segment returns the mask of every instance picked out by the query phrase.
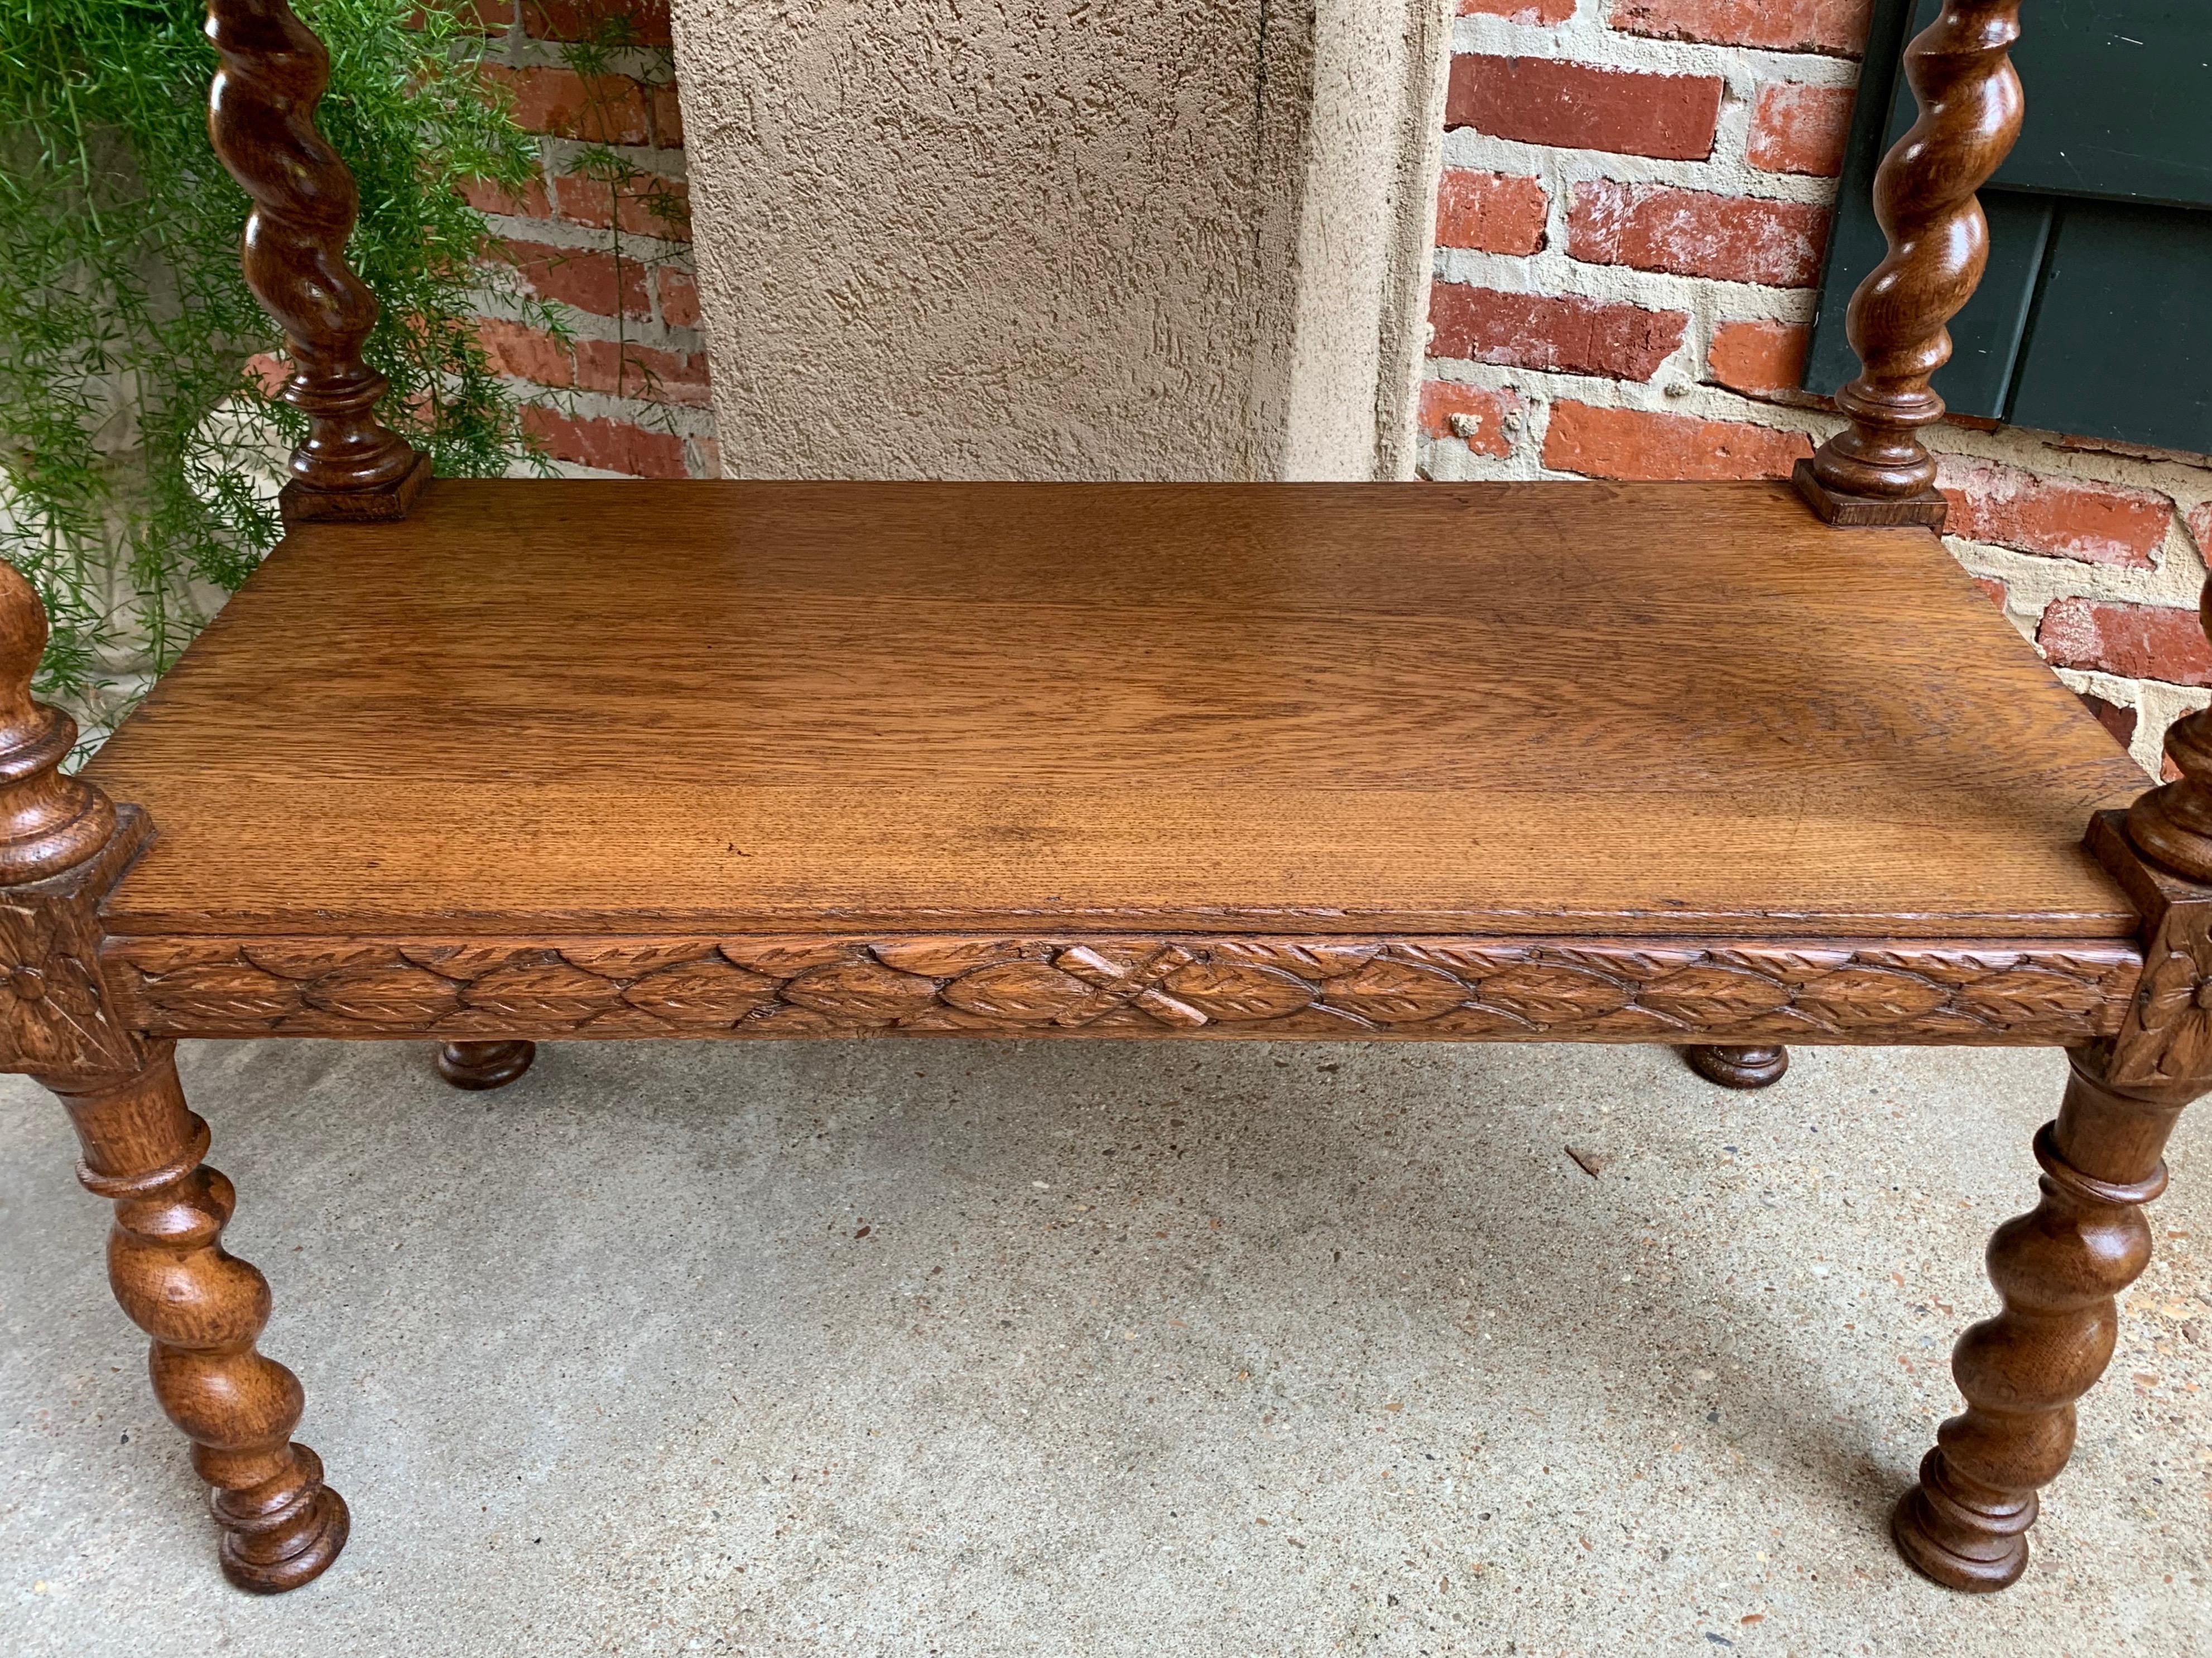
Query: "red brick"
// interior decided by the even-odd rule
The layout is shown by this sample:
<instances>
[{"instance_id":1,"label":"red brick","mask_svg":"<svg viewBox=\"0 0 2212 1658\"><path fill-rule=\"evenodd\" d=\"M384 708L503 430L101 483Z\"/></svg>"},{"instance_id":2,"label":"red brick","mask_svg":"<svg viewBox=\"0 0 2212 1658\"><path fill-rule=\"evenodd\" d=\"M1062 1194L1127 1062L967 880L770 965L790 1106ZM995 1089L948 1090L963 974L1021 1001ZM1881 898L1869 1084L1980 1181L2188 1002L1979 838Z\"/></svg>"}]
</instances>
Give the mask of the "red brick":
<instances>
[{"instance_id":1,"label":"red brick","mask_svg":"<svg viewBox=\"0 0 2212 1658\"><path fill-rule=\"evenodd\" d=\"M2131 744L2138 722L2138 711L2135 708L2114 703L2091 692L2077 692L2078 699L2124 748Z\"/></svg>"},{"instance_id":2,"label":"red brick","mask_svg":"<svg viewBox=\"0 0 2212 1658\"><path fill-rule=\"evenodd\" d=\"M1569 219L1569 252L1577 260L1771 286L1810 287L1819 282L1829 212L1820 205L1727 196L1660 185L1594 181L1577 185Z\"/></svg>"},{"instance_id":3,"label":"red brick","mask_svg":"<svg viewBox=\"0 0 2212 1658\"><path fill-rule=\"evenodd\" d=\"M633 423L599 418L573 419L538 405L526 404L521 411L524 428L543 442L548 452L557 459L602 470L650 477L679 477L687 476L684 441L672 434L648 430Z\"/></svg>"},{"instance_id":4,"label":"red brick","mask_svg":"<svg viewBox=\"0 0 2212 1658\"><path fill-rule=\"evenodd\" d=\"M692 459L692 476L710 478L720 477L720 461L718 440L713 435L693 437L687 440Z\"/></svg>"},{"instance_id":5,"label":"red brick","mask_svg":"<svg viewBox=\"0 0 2212 1658\"><path fill-rule=\"evenodd\" d=\"M1464 288L1457 283L1438 283L1429 294L1429 319L1437 326L1428 355L1574 374L1603 374L1614 380L1650 380L1679 345L1688 319L1682 312L1656 312L1567 294L1508 294L1494 288Z\"/></svg>"},{"instance_id":6,"label":"red brick","mask_svg":"<svg viewBox=\"0 0 2212 1658\"><path fill-rule=\"evenodd\" d=\"M2002 580L1992 577L1977 575L1971 578L1978 590L2002 612L2008 607L2008 591L2006 584Z\"/></svg>"},{"instance_id":7,"label":"red brick","mask_svg":"<svg viewBox=\"0 0 2212 1658\"><path fill-rule=\"evenodd\" d=\"M476 27L486 33L504 33L514 21L515 15L514 0L461 0L450 7L455 20L465 25L473 22Z\"/></svg>"},{"instance_id":8,"label":"red brick","mask_svg":"<svg viewBox=\"0 0 2212 1658\"><path fill-rule=\"evenodd\" d=\"M644 144L648 139L648 125L643 88L628 76L608 75L583 77L565 68L538 67L517 70L486 64L483 75L512 94L516 122L528 131L612 144Z\"/></svg>"},{"instance_id":9,"label":"red brick","mask_svg":"<svg viewBox=\"0 0 2212 1658\"><path fill-rule=\"evenodd\" d=\"M688 240L688 183L683 179L654 179L635 190L626 188L617 195L606 183L573 174L556 178L555 187L562 217L572 222L604 229L613 223L618 204L621 226L626 232L669 240ZM643 197L643 189L654 187L673 215L672 220L664 220Z\"/></svg>"},{"instance_id":10,"label":"red brick","mask_svg":"<svg viewBox=\"0 0 2212 1658\"><path fill-rule=\"evenodd\" d=\"M1447 170L1441 175L1435 240L1439 246L1514 254L1534 253L1545 246L1548 197L1541 182L1536 179L1474 171Z\"/></svg>"},{"instance_id":11,"label":"red brick","mask_svg":"<svg viewBox=\"0 0 2212 1658\"><path fill-rule=\"evenodd\" d=\"M567 387L574 384L574 365L569 351L548 333L500 319L486 319L480 326L479 337L495 372L549 386Z\"/></svg>"},{"instance_id":12,"label":"red brick","mask_svg":"<svg viewBox=\"0 0 2212 1658\"><path fill-rule=\"evenodd\" d=\"M291 370L289 362L276 355L264 352L252 355L246 361L245 366L247 374L257 381L264 393L273 397L289 380Z\"/></svg>"},{"instance_id":13,"label":"red brick","mask_svg":"<svg viewBox=\"0 0 2212 1658\"><path fill-rule=\"evenodd\" d=\"M1755 104L1748 140L1747 156L1753 167L1766 172L1834 177L1841 173L1856 93L1854 88L1782 82L1763 86Z\"/></svg>"},{"instance_id":14,"label":"red brick","mask_svg":"<svg viewBox=\"0 0 2212 1658\"><path fill-rule=\"evenodd\" d=\"M599 39L603 21L612 17L627 20L627 30L618 38L632 45L668 46L672 44L669 0L520 0L526 33L534 38L570 42Z\"/></svg>"},{"instance_id":15,"label":"red brick","mask_svg":"<svg viewBox=\"0 0 2212 1658\"><path fill-rule=\"evenodd\" d=\"M1688 317L1679 312L1650 312L1637 307L1579 297L1522 294L1440 282L1431 291L1432 355L1637 380L1649 380L1681 342Z\"/></svg>"},{"instance_id":16,"label":"red brick","mask_svg":"<svg viewBox=\"0 0 2212 1658\"><path fill-rule=\"evenodd\" d=\"M575 382L580 387L659 403L703 407L710 401L708 363L705 353L672 353L629 343L583 338L575 342Z\"/></svg>"},{"instance_id":17,"label":"red brick","mask_svg":"<svg viewBox=\"0 0 2212 1658\"><path fill-rule=\"evenodd\" d=\"M2071 598L2056 600L2045 610L2037 636L2047 659L2056 665L2109 673L2124 677L2156 679L2191 687L2212 687L2212 641L2208 641L2197 610Z\"/></svg>"},{"instance_id":18,"label":"red brick","mask_svg":"<svg viewBox=\"0 0 2212 1658\"><path fill-rule=\"evenodd\" d=\"M705 353L673 353L636 344L595 338L578 338L566 345L546 332L495 318L483 321L479 336L496 371L551 387L592 390L659 403L703 407L710 401L708 362Z\"/></svg>"},{"instance_id":19,"label":"red brick","mask_svg":"<svg viewBox=\"0 0 2212 1658\"><path fill-rule=\"evenodd\" d=\"M1705 160L1712 151L1723 85L1721 78L1611 70L1559 60L1462 54L1451 64L1446 124L1521 142L1680 160Z\"/></svg>"},{"instance_id":20,"label":"red brick","mask_svg":"<svg viewBox=\"0 0 2212 1658\"><path fill-rule=\"evenodd\" d=\"M1453 382L1432 380L1423 382L1419 398L1419 419L1423 431L1432 439L1459 438L1473 452L1502 458L1510 453L1510 438L1504 426L1508 417L1522 410L1522 400L1511 392L1493 391Z\"/></svg>"},{"instance_id":21,"label":"red brick","mask_svg":"<svg viewBox=\"0 0 2212 1658\"><path fill-rule=\"evenodd\" d=\"M1707 358L1711 380L1748 396L1763 397L1800 388L1810 341L1809 327L1765 320L1723 322L1716 329Z\"/></svg>"},{"instance_id":22,"label":"red brick","mask_svg":"<svg viewBox=\"0 0 2212 1658\"><path fill-rule=\"evenodd\" d=\"M1813 446L1802 434L1738 422L1726 422L1643 410L1605 409L1564 400L1554 405L1544 447L1544 464L1553 470L1623 480L1733 480L1786 477L1797 459L1810 456Z\"/></svg>"},{"instance_id":23,"label":"red brick","mask_svg":"<svg viewBox=\"0 0 2212 1658\"><path fill-rule=\"evenodd\" d=\"M1872 0L1612 0L1609 21L1615 29L1649 36L1787 51L1810 51L1856 58L1864 50Z\"/></svg>"},{"instance_id":24,"label":"red brick","mask_svg":"<svg viewBox=\"0 0 2212 1658\"><path fill-rule=\"evenodd\" d=\"M2175 513L2171 500L2155 491L2078 479L2045 479L2019 468L1946 456L1941 459L1938 484L1951 506L1947 529L1952 533L2014 549L2119 568L2149 569Z\"/></svg>"},{"instance_id":25,"label":"red brick","mask_svg":"<svg viewBox=\"0 0 2212 1658\"><path fill-rule=\"evenodd\" d=\"M2212 563L2212 501L2208 501L2190 510L2186 520L2191 536L2201 556Z\"/></svg>"},{"instance_id":26,"label":"red brick","mask_svg":"<svg viewBox=\"0 0 2212 1658\"><path fill-rule=\"evenodd\" d=\"M680 148L684 146L684 137L680 100L674 83L662 83L648 86L647 90L653 133L653 142L661 148Z\"/></svg>"},{"instance_id":27,"label":"red brick","mask_svg":"<svg viewBox=\"0 0 2212 1658\"><path fill-rule=\"evenodd\" d=\"M483 213L538 218L552 217L552 207L542 179L533 178L519 197L487 180L466 179L458 188L471 205Z\"/></svg>"},{"instance_id":28,"label":"red brick","mask_svg":"<svg viewBox=\"0 0 2212 1658\"><path fill-rule=\"evenodd\" d=\"M663 265L659 273L659 288L662 320L671 327L696 327L700 321L700 308L696 277L690 271Z\"/></svg>"},{"instance_id":29,"label":"red brick","mask_svg":"<svg viewBox=\"0 0 2212 1658\"><path fill-rule=\"evenodd\" d=\"M571 249L526 241L511 241L506 246L524 280L542 296L599 315L622 314L643 319L651 313L645 288L645 268L634 259L617 262L611 253L588 249Z\"/></svg>"},{"instance_id":30,"label":"red brick","mask_svg":"<svg viewBox=\"0 0 2212 1658\"><path fill-rule=\"evenodd\" d=\"M1488 15L1502 17L1515 22L1533 25L1553 25L1571 19L1575 13L1577 0L1458 0L1457 10L1460 15Z\"/></svg>"}]
</instances>

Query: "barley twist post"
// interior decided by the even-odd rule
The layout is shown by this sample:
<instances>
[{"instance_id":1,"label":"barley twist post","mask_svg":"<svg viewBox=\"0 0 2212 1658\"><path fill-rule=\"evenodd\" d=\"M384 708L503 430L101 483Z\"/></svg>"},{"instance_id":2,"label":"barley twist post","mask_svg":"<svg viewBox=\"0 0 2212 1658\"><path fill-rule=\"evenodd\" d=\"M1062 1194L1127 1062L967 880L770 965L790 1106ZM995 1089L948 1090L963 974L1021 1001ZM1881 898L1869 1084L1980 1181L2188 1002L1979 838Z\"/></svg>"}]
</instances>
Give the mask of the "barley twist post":
<instances>
[{"instance_id":1,"label":"barley twist post","mask_svg":"<svg viewBox=\"0 0 2212 1658\"><path fill-rule=\"evenodd\" d=\"M186 1107L167 1044L157 1046L137 1072L103 1087L60 1093L84 1149L78 1177L87 1188L113 1201L115 1218L108 1248L109 1279L118 1305L152 1339L149 1370L162 1410L191 1442L193 1467L213 1489L211 1508L222 1531L220 1564L234 1584L256 1593L279 1593L311 1581L335 1561L348 1536L349 1519L343 1500L325 1485L316 1454L289 1438L305 1408L301 1386L290 1370L259 1353L255 1344L271 1312L270 1288L261 1272L223 1250L220 1238L236 1202L231 1181L201 1162L210 1142L207 1125Z\"/></svg>"},{"instance_id":2,"label":"barley twist post","mask_svg":"<svg viewBox=\"0 0 2212 1658\"><path fill-rule=\"evenodd\" d=\"M2008 53L2019 36L2019 0L1948 0L1939 17L1907 47L1905 70L1919 108L1918 119L1881 162L1874 187L1875 210L1888 240L1887 258L1859 286L1850 303L1847 330L1863 372L1837 393L1837 403L1852 422L1795 471L1796 486L1824 521L1843 525L1942 525L1945 503L1933 488L1936 466L1917 433L1942 417L1945 405L1929 380L1952 355L1947 325L1978 286L1988 256L1988 230L1976 193L2009 153L2021 125L2024 98Z\"/></svg>"},{"instance_id":3,"label":"barley twist post","mask_svg":"<svg viewBox=\"0 0 2212 1658\"><path fill-rule=\"evenodd\" d=\"M2075 1401L2100 1379L2115 1349L2118 1321L2117 1297L2148 1266L2153 1240L2142 1207L2165 1189L2162 1149L2182 1107L2199 1090L2195 1084L2122 1087L2112 1082L2108 1046L2074 1052L2071 1078L2058 1117L2038 1134L2033 1149L2043 1172L2038 1207L1998 1228L1988 1249L1988 1270L2004 1310L1967 1331L1954 1350L1953 1372L1967 1408L1945 1423L1893 1518L1898 1546L1921 1571L1953 1588L1990 1592L2014 1582L2027 1563L2027 1532L2038 1515L2038 1491L2064 1469L2075 1440Z\"/></svg>"},{"instance_id":4,"label":"barley twist post","mask_svg":"<svg viewBox=\"0 0 2212 1658\"><path fill-rule=\"evenodd\" d=\"M377 318L378 301L346 262L344 249L358 213L358 194L349 171L315 127L314 112L329 80L329 52L283 0L208 0L206 32L222 60L210 93L209 131L222 162L256 203L246 228L242 258L246 279L264 307L285 331L294 367L279 396L307 416L309 434L291 457L283 505L288 519L397 519L428 477L430 463L374 416L387 381L364 362L361 353Z\"/></svg>"},{"instance_id":5,"label":"barley twist post","mask_svg":"<svg viewBox=\"0 0 2212 1658\"><path fill-rule=\"evenodd\" d=\"M100 901L150 835L143 812L114 806L96 786L60 772L76 737L74 722L31 695L48 628L34 591L17 571L0 562L0 1070L32 1074L62 1098L82 1146L80 1181L116 1206L108 1253L111 1285L124 1310L152 1337L151 1382L161 1407L192 1442L194 1466L213 1488L223 1570L234 1583L263 1593L290 1588L315 1576L336 1558L347 1535L345 1504L325 1486L314 1454L289 1438L303 1406L298 1380L254 1347L270 1311L270 1287L258 1272L222 1249L220 1237L235 1200L229 1181L202 1163L209 1131L185 1104L167 1043L149 1042L118 1013L100 961Z\"/></svg>"}]
</instances>

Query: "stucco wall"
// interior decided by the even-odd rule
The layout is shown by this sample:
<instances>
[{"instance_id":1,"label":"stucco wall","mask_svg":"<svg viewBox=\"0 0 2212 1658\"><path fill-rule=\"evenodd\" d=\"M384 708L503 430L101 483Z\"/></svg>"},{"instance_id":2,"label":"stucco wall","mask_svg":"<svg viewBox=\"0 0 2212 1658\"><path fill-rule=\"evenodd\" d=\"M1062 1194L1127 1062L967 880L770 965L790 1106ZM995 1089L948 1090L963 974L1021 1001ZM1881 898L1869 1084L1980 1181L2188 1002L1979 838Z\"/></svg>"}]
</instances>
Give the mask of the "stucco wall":
<instances>
[{"instance_id":1,"label":"stucco wall","mask_svg":"<svg viewBox=\"0 0 2212 1658\"><path fill-rule=\"evenodd\" d=\"M1246 0L1014 0L987 9L942 0L808 0L772 8L739 0L677 0L675 32L722 467L727 476L1185 478L1399 476L1411 468L1412 407L1448 36L1443 7L1425 0L1323 0L1303 7Z\"/></svg>"}]
</instances>

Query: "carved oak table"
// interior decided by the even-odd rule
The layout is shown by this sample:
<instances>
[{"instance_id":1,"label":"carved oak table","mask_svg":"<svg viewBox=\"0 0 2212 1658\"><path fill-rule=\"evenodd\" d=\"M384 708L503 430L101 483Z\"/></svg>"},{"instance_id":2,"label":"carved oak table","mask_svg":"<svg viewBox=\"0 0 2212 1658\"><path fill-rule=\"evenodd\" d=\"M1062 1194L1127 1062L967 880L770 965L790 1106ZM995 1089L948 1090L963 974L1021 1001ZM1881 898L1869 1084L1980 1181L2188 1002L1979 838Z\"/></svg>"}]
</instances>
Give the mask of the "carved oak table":
<instances>
[{"instance_id":1,"label":"carved oak table","mask_svg":"<svg viewBox=\"0 0 2212 1658\"><path fill-rule=\"evenodd\" d=\"M295 1588L337 1556L349 1515L295 1428L301 1386L258 1350L270 1286L219 1241L234 1200L171 1064L178 1038L312 1035L433 1041L457 1084L512 1082L543 1039L933 1035L1671 1042L1727 1083L1771 1081L1791 1042L2065 1045L2074 1079L2037 1144L2042 1197L1990 1248L2001 1312L1966 1333L1954 1361L1967 1408L1944 1425L1894 1523L1908 1560L1956 1588L2000 1588L2022 1570L2038 1491L2068 1461L2075 1407L2112 1352L2117 1296L2145 1266L2167 1131L2212 1072L2212 714L2182 720L2168 743L2181 780L2140 796L2142 777L1945 554L1922 427L1942 411L1926 384L1985 252L1974 195L2018 130L2013 0L1951 0L1910 59L1923 117L1877 185L1893 249L1853 309L1865 371L1838 399L1851 422L1788 485L1006 485L442 482L374 416L383 384L360 360L375 303L343 264L352 184L311 123L325 58L281 0L211 0L216 147L256 201L246 272L286 332L310 438L292 460L286 540L81 778L62 774L74 728L29 695L46 627L30 586L0 566L0 1057L59 1094L83 1143L82 1182L115 1205L110 1272L120 1304L152 1337L152 1385L213 1491L225 1572L249 1590Z\"/></svg>"}]
</instances>

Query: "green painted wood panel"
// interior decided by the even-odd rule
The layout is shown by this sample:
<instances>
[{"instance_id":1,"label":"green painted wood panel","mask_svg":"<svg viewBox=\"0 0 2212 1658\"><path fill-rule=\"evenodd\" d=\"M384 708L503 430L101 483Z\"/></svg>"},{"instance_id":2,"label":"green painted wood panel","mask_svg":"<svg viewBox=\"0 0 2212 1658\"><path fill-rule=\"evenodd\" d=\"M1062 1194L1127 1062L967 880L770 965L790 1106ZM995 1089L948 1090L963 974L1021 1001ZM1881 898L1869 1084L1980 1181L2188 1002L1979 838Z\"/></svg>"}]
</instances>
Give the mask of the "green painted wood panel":
<instances>
[{"instance_id":1,"label":"green painted wood panel","mask_svg":"<svg viewBox=\"0 0 2212 1658\"><path fill-rule=\"evenodd\" d=\"M2208 304L2204 261L2212 252L2212 6L2204 0L2029 0L2015 60L2028 95L2028 118L2020 143L1983 196L1991 229L1991 264L1981 288L1952 325L1955 355L1935 384L1957 412L2078 433L2189 448L2208 448L2198 388L2206 377L2195 343ZM1805 386L1829 393L1857 370L1844 328L1849 295L1885 249L1869 197L1875 168L1916 112L1900 65L1904 43L1940 11L1940 0L1877 0ZM2118 344L2114 331L2145 337Z\"/></svg>"},{"instance_id":2,"label":"green painted wood panel","mask_svg":"<svg viewBox=\"0 0 2212 1658\"><path fill-rule=\"evenodd\" d=\"M2008 419L2022 426L2212 453L2212 216L2118 203L2072 201L2063 204Z\"/></svg>"}]
</instances>

